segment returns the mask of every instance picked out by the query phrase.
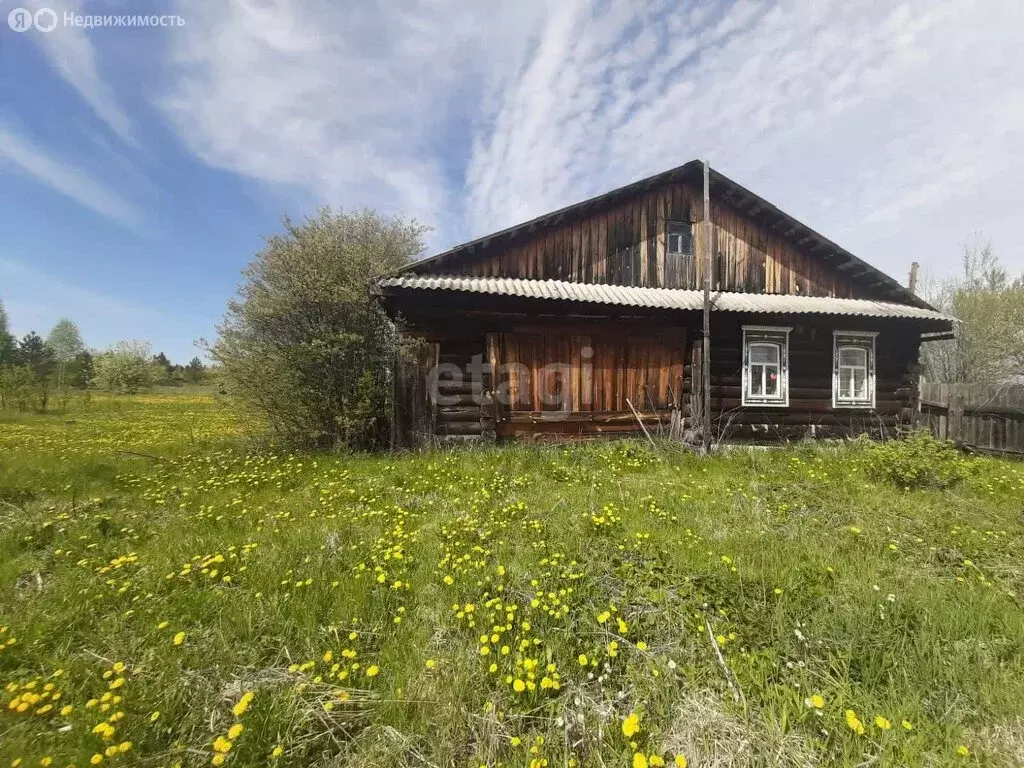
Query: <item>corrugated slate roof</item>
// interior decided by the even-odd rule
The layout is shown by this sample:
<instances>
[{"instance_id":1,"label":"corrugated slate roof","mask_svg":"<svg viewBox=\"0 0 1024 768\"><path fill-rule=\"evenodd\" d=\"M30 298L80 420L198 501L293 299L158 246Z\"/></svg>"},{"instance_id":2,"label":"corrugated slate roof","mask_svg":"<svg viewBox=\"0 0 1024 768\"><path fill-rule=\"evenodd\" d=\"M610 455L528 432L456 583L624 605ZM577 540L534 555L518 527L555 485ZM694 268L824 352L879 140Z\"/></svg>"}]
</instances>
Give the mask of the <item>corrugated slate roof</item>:
<instances>
[{"instance_id":1,"label":"corrugated slate roof","mask_svg":"<svg viewBox=\"0 0 1024 768\"><path fill-rule=\"evenodd\" d=\"M400 275L378 279L375 284L379 290L390 289L433 290L616 305L655 309L703 310L703 294L702 290L656 288L580 283L556 280L537 280L517 278L433 275ZM930 309L876 300L729 292L713 292L712 307L714 311L793 314L803 313L934 320L951 322L956 319Z\"/></svg>"}]
</instances>

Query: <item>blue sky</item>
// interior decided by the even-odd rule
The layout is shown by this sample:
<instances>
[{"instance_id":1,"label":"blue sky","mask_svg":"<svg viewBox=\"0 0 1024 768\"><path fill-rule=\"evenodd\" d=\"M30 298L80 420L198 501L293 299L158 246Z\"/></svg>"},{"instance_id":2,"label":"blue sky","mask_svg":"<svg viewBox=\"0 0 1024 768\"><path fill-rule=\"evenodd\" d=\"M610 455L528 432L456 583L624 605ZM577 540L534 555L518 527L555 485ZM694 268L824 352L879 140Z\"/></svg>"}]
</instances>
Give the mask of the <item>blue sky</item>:
<instances>
[{"instance_id":1,"label":"blue sky","mask_svg":"<svg viewBox=\"0 0 1024 768\"><path fill-rule=\"evenodd\" d=\"M408 213L433 226L430 252L699 157L901 280L915 259L935 278L956 270L961 247L979 231L990 237L1005 265L1024 270L1024 252L1018 232L1024 149L1024 4L959 0L832 2L697 3L393 1L379 3L272 0L59 3L42 0L2 0L0 11L0 292L16 332L47 331L61 315L77 321L89 346L100 348L122 338L143 338L181 362L195 354L194 339L211 336L244 266L285 215L301 216L324 204ZM15 7L87 14L175 14L184 25L149 29L122 27L13 32L5 21Z\"/></svg>"}]
</instances>

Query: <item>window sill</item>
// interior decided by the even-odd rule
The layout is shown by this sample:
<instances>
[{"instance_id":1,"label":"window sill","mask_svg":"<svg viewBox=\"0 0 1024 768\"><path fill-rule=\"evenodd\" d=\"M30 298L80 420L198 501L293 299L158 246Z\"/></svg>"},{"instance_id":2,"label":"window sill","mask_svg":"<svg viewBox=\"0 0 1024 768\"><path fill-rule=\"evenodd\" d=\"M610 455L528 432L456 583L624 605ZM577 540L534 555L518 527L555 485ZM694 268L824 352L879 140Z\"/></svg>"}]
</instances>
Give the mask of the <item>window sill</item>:
<instances>
[{"instance_id":1,"label":"window sill","mask_svg":"<svg viewBox=\"0 0 1024 768\"><path fill-rule=\"evenodd\" d=\"M761 402L757 401L749 402L751 401L741 402L741 407L746 408L789 408L789 402L769 401Z\"/></svg>"},{"instance_id":2,"label":"window sill","mask_svg":"<svg viewBox=\"0 0 1024 768\"><path fill-rule=\"evenodd\" d=\"M833 409L838 410L874 410L875 406L873 403L864 402L862 403L855 403L833 402Z\"/></svg>"}]
</instances>

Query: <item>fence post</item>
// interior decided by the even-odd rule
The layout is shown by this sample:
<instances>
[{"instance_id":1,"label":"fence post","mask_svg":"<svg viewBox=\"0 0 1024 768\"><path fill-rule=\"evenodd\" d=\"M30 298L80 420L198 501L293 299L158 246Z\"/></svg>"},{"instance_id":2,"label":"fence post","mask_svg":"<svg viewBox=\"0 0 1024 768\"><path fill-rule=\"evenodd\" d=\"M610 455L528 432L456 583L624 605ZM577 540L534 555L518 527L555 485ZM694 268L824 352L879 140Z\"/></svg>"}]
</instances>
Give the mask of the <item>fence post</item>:
<instances>
[{"instance_id":1,"label":"fence post","mask_svg":"<svg viewBox=\"0 0 1024 768\"><path fill-rule=\"evenodd\" d=\"M962 440L962 425L964 406L964 398L959 388L955 388L950 394L948 403L947 439L959 444Z\"/></svg>"}]
</instances>

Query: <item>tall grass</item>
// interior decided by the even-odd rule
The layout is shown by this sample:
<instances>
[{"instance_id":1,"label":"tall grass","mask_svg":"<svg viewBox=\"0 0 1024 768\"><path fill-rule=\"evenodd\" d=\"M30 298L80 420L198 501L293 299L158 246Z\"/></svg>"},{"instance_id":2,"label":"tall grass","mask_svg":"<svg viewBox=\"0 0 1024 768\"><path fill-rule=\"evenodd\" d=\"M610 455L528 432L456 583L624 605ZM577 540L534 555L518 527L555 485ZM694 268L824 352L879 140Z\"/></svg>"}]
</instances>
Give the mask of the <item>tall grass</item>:
<instances>
[{"instance_id":1,"label":"tall grass","mask_svg":"<svg viewBox=\"0 0 1024 768\"><path fill-rule=\"evenodd\" d=\"M705 458L626 442L543 448L520 446L399 456L276 455L245 450L232 419L207 398L167 396L98 400L63 415L0 421L0 754L6 763L69 765L491 766L632 765L1020 765L1024 733L1024 562L1024 472L1019 465L987 459L942 458L958 464L947 487L905 487L879 470L879 449L869 446L807 447ZM889 463L912 467L913 457L895 453Z\"/></svg>"}]
</instances>

